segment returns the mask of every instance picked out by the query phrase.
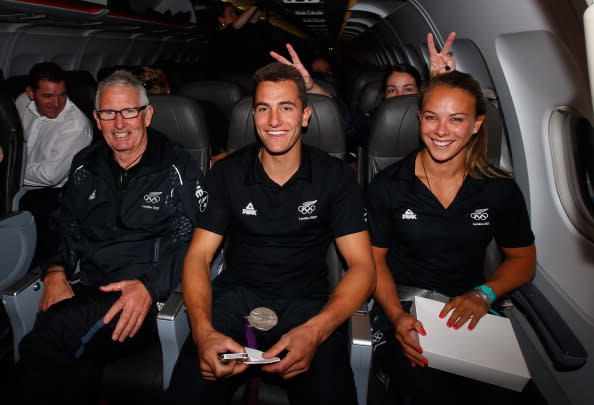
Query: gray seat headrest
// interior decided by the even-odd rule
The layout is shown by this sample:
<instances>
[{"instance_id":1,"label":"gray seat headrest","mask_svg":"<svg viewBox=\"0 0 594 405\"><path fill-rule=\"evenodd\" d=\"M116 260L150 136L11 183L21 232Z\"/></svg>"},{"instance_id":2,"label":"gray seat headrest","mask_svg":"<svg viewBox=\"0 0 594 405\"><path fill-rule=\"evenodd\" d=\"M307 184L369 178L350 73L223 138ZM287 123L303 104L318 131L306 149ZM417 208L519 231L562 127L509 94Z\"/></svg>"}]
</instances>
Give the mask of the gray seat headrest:
<instances>
[{"instance_id":1,"label":"gray seat headrest","mask_svg":"<svg viewBox=\"0 0 594 405\"><path fill-rule=\"evenodd\" d=\"M342 159L346 158L346 143L343 126L343 119L336 100L324 96L315 94L308 94L308 101L313 110L308 127L303 129L302 138L304 143L316 147ZM257 141L252 112L252 97L245 97L234 106L230 123L227 152L231 153L249 144Z\"/></svg>"},{"instance_id":2,"label":"gray seat headrest","mask_svg":"<svg viewBox=\"0 0 594 405\"><path fill-rule=\"evenodd\" d=\"M183 96L168 94L152 94L149 96L150 102L154 109L154 113L151 126L168 137L168 138L184 147L194 158L199 164L201 169L205 174L209 164L209 138L204 113L198 102L190 98Z\"/></svg>"},{"instance_id":3,"label":"gray seat headrest","mask_svg":"<svg viewBox=\"0 0 594 405\"><path fill-rule=\"evenodd\" d=\"M375 119L370 134L368 145L368 182L379 171L403 158L419 146L419 126L417 113L420 95L406 95L387 99L378 107Z\"/></svg>"}]
</instances>

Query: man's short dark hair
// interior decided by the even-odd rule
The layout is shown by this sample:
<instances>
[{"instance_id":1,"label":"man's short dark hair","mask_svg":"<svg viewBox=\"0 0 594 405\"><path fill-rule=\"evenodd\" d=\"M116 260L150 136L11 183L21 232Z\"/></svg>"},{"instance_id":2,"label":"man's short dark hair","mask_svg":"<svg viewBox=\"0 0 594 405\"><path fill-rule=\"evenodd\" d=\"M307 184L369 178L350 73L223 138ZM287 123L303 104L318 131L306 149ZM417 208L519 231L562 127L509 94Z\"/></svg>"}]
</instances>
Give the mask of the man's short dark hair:
<instances>
[{"instance_id":1,"label":"man's short dark hair","mask_svg":"<svg viewBox=\"0 0 594 405\"><path fill-rule=\"evenodd\" d=\"M29 73L29 86L34 90L38 90L40 80L45 80L57 83L65 80L65 73L60 66L52 62L42 62L44 63L39 63L33 66Z\"/></svg>"},{"instance_id":2,"label":"man's short dark hair","mask_svg":"<svg viewBox=\"0 0 594 405\"><path fill-rule=\"evenodd\" d=\"M296 84L298 91L298 97L302 104L302 108L307 107L307 95L303 78L297 69L289 65L277 62L275 62L261 68L254 73L254 95L256 90L260 83L267 81L273 82L290 81L294 82Z\"/></svg>"}]
</instances>

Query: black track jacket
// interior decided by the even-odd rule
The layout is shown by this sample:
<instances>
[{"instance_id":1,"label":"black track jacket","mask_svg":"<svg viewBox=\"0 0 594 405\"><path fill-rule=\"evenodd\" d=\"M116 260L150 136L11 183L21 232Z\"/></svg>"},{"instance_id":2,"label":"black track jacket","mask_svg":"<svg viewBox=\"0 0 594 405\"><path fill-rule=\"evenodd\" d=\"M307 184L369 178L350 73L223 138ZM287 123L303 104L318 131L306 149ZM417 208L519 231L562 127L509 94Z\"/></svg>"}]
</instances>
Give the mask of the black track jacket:
<instances>
[{"instance_id":1,"label":"black track jacket","mask_svg":"<svg viewBox=\"0 0 594 405\"><path fill-rule=\"evenodd\" d=\"M58 251L49 264L65 266L68 278L74 271L77 261L80 261L80 280L83 285L96 287L118 281L138 279L144 283L154 300L165 299L179 283L184 256L202 207L206 205L208 196L203 188L203 177L196 163L186 151L155 131L149 130L147 148L138 167L120 200L118 195L114 173L112 151L103 140L86 148L74 157L68 180L63 190L60 208L53 214L52 221L54 229L62 234Z\"/></svg>"}]
</instances>

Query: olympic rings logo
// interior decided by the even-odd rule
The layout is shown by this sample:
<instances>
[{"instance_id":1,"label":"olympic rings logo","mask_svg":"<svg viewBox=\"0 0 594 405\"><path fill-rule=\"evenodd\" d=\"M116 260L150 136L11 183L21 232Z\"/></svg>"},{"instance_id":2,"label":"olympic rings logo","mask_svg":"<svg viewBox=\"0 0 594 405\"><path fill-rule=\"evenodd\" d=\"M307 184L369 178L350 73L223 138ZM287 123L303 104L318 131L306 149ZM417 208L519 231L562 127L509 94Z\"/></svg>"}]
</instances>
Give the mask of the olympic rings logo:
<instances>
[{"instance_id":1,"label":"olympic rings logo","mask_svg":"<svg viewBox=\"0 0 594 405\"><path fill-rule=\"evenodd\" d=\"M315 205L312 205L308 206L300 206L298 207L298 211L303 215L307 215L312 214L315 210L316 209Z\"/></svg>"},{"instance_id":2,"label":"olympic rings logo","mask_svg":"<svg viewBox=\"0 0 594 405\"><path fill-rule=\"evenodd\" d=\"M488 213L485 212L479 213L474 212L470 214L470 215L473 220L480 221L485 221L488 217Z\"/></svg>"},{"instance_id":3,"label":"olympic rings logo","mask_svg":"<svg viewBox=\"0 0 594 405\"><path fill-rule=\"evenodd\" d=\"M155 204L159 202L160 202L160 194L162 193L149 193L144 196L144 201L151 204Z\"/></svg>"}]
</instances>

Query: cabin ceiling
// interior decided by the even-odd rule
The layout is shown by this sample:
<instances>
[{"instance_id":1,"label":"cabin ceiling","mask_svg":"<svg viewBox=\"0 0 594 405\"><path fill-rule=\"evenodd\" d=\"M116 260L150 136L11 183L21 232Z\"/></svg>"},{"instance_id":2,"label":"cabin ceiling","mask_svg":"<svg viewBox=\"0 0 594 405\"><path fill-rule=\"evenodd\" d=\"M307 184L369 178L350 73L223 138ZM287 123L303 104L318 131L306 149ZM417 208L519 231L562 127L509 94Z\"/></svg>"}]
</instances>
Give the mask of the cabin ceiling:
<instances>
[{"instance_id":1,"label":"cabin ceiling","mask_svg":"<svg viewBox=\"0 0 594 405\"><path fill-rule=\"evenodd\" d=\"M95 28L104 28L126 30L183 32L199 36L212 30L212 5L219 0L153 0L147 1L135 0L123 1L91 0L87 1L65 0L48 1L44 0L0 0L0 22L27 23L38 23ZM383 18L405 4L408 0L257 0L257 4L266 11L266 17L270 23L296 36L313 41L322 46L333 47L340 41L349 41L371 28ZM256 0L226 0L240 10L245 10L256 3Z\"/></svg>"},{"instance_id":2,"label":"cabin ceiling","mask_svg":"<svg viewBox=\"0 0 594 405\"><path fill-rule=\"evenodd\" d=\"M332 47L340 40L351 40L374 25L386 16L405 4L407 0L259 0L258 4L264 6L269 12L269 21L274 24L296 35L306 38L312 39L321 44L325 44ZM253 0L228 0L241 10L245 10L257 2Z\"/></svg>"}]
</instances>

